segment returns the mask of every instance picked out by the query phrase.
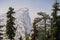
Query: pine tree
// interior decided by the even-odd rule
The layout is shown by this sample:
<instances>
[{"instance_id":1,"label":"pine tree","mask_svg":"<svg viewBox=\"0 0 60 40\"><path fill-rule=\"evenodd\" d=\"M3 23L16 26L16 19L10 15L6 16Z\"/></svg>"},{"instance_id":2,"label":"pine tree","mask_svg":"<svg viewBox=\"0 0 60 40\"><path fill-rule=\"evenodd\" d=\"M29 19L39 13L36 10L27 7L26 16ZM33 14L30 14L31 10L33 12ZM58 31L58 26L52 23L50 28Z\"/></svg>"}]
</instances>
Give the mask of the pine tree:
<instances>
[{"instance_id":1,"label":"pine tree","mask_svg":"<svg viewBox=\"0 0 60 40\"><path fill-rule=\"evenodd\" d=\"M34 33L32 35L32 39L30 40L37 40L38 33L36 23L40 21L37 20L37 18L35 18L33 24L33 31Z\"/></svg>"},{"instance_id":2,"label":"pine tree","mask_svg":"<svg viewBox=\"0 0 60 40\"><path fill-rule=\"evenodd\" d=\"M60 19L57 14L58 12L59 10L60 12L59 6L59 2L58 4L57 0L56 1L53 6L53 13L52 11L53 20L52 31L52 40L60 40L60 24L59 26L60 22L59 19L60 21Z\"/></svg>"},{"instance_id":3,"label":"pine tree","mask_svg":"<svg viewBox=\"0 0 60 40\"><path fill-rule=\"evenodd\" d=\"M5 14L7 14L7 18L6 29L6 34L8 38L8 39L13 40L15 35L16 28L14 27L15 23L14 24L15 18L11 15L15 13L13 10L15 9L11 7L9 7L9 11Z\"/></svg>"},{"instance_id":4,"label":"pine tree","mask_svg":"<svg viewBox=\"0 0 60 40\"><path fill-rule=\"evenodd\" d=\"M39 12L38 15L43 17L41 18L44 20L44 24L45 34L44 40L46 40L47 36L46 38L47 33L46 30L47 26L46 25L47 19L51 18L48 16L50 15L48 15L44 12Z\"/></svg>"},{"instance_id":5,"label":"pine tree","mask_svg":"<svg viewBox=\"0 0 60 40\"><path fill-rule=\"evenodd\" d=\"M0 25L0 36L0 40L3 40L3 36L2 38L3 35L3 31L5 31L1 29L2 27L3 29L4 25Z\"/></svg>"},{"instance_id":6,"label":"pine tree","mask_svg":"<svg viewBox=\"0 0 60 40\"><path fill-rule=\"evenodd\" d=\"M46 24L47 19L51 18L48 16L50 15L48 15L44 12L38 12L38 15L43 17L38 17L34 19L33 28L34 30L33 31L34 33L32 35L32 40L38 40L36 39L40 40L46 40L47 36L46 38L47 33L46 28L47 25ZM42 31L41 28L39 28L40 27L42 26L40 24L40 20L41 21L44 20L44 31L43 33L38 31ZM40 34L38 33L42 33L43 34L41 38L41 36L39 37ZM38 26L39 24L40 26L39 27ZM42 38L43 36L43 39ZM41 39L39 39L39 38L40 38ZM42 28L42 29L43 29L43 28Z\"/></svg>"}]
</instances>

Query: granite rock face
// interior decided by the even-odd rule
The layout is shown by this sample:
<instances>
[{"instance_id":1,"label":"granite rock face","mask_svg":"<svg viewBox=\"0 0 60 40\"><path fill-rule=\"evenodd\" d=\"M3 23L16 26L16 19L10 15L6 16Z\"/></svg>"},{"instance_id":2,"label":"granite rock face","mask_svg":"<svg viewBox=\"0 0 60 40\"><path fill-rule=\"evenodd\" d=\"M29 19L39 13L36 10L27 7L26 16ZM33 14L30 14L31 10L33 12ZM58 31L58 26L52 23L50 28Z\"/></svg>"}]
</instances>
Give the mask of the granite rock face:
<instances>
[{"instance_id":1,"label":"granite rock face","mask_svg":"<svg viewBox=\"0 0 60 40\"><path fill-rule=\"evenodd\" d=\"M31 24L31 20L29 14L29 9L27 8L22 8L20 9L14 12L16 13L12 15L16 18L15 23L15 25L14 25L16 28L17 29L15 33L16 33L15 39L18 40L22 35L22 39L23 38L29 34L31 33L32 25ZM6 15L7 14L2 14L4 15L0 15L0 24L5 25L3 29L5 29L6 23L6 18L7 20ZM5 31L4 30L4 32L5 32Z\"/></svg>"}]
</instances>

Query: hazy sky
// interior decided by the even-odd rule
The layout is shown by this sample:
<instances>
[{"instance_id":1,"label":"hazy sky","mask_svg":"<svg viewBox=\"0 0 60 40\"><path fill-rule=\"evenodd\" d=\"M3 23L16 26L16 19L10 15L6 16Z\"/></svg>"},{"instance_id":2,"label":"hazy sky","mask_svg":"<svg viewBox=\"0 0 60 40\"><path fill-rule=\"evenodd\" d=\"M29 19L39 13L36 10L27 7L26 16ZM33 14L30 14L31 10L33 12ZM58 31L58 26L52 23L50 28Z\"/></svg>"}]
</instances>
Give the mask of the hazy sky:
<instances>
[{"instance_id":1,"label":"hazy sky","mask_svg":"<svg viewBox=\"0 0 60 40\"><path fill-rule=\"evenodd\" d=\"M54 0L0 0L0 14L6 13L9 7L12 6L14 8L16 9L14 10L17 10L21 8L24 8L25 7L29 9L29 14L31 18L32 21L33 19L33 18L37 16L37 12L38 12L42 11L48 13L46 14L51 14L52 6L54 2Z\"/></svg>"}]
</instances>

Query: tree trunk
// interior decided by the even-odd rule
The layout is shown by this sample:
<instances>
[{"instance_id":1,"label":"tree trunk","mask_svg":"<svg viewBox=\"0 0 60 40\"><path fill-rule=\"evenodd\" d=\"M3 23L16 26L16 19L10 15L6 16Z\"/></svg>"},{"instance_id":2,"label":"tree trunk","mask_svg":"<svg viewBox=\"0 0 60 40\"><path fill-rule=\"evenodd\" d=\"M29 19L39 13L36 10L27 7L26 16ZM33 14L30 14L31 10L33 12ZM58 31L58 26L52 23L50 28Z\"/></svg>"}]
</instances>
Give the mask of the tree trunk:
<instances>
[{"instance_id":1,"label":"tree trunk","mask_svg":"<svg viewBox=\"0 0 60 40\"><path fill-rule=\"evenodd\" d=\"M45 35L44 40L46 40L46 19L44 17L44 21L45 31Z\"/></svg>"}]
</instances>

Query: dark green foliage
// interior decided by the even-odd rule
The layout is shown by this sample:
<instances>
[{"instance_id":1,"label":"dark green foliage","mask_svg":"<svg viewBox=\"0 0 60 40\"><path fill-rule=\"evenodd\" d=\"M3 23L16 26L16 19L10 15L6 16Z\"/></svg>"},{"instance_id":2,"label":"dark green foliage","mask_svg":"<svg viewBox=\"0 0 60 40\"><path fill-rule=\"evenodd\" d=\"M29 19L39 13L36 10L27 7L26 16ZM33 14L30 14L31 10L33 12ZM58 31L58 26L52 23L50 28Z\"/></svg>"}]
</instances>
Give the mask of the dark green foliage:
<instances>
[{"instance_id":1,"label":"dark green foliage","mask_svg":"<svg viewBox=\"0 0 60 40\"><path fill-rule=\"evenodd\" d=\"M33 27L33 31L34 33L32 35L32 39L30 40L37 40L38 33L36 23L38 22L35 18L34 20Z\"/></svg>"},{"instance_id":2,"label":"dark green foliage","mask_svg":"<svg viewBox=\"0 0 60 40\"><path fill-rule=\"evenodd\" d=\"M59 7L59 3L56 2L58 1L56 1L53 7L53 11L52 15L53 17L53 23L52 34L52 40L60 40L60 18L57 14L58 12L56 11L60 11Z\"/></svg>"},{"instance_id":3,"label":"dark green foliage","mask_svg":"<svg viewBox=\"0 0 60 40\"><path fill-rule=\"evenodd\" d=\"M44 31L45 36L44 34L44 40L46 40L47 36L46 38L47 33L46 29L47 27L46 23L48 18L49 19L50 19L49 15L48 15L44 12L39 12L38 15L42 16L42 20L44 20L44 29L45 33Z\"/></svg>"},{"instance_id":4,"label":"dark green foliage","mask_svg":"<svg viewBox=\"0 0 60 40\"><path fill-rule=\"evenodd\" d=\"M49 15L48 15L44 12L39 12L38 15L43 17L38 17L34 19L33 28L34 28L33 32L34 30L34 34L32 36L32 40L38 40L36 39L41 40L46 40L47 36L46 38L47 33L46 28L47 25L46 24L47 19L49 19ZM44 27L44 29L41 25L40 22L41 21L45 23L43 23ZM38 26L39 24L40 26ZM45 21L42 21L43 20Z\"/></svg>"},{"instance_id":5,"label":"dark green foliage","mask_svg":"<svg viewBox=\"0 0 60 40\"><path fill-rule=\"evenodd\" d=\"M11 15L15 13L13 10L15 9L11 7L9 7L9 11L7 13L7 20L6 29L6 33L8 37L10 40L14 39L15 33L16 28L14 27L15 23L14 24L15 18Z\"/></svg>"}]
</instances>

